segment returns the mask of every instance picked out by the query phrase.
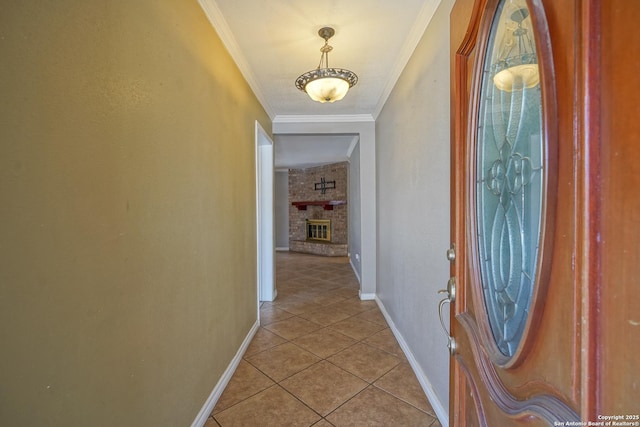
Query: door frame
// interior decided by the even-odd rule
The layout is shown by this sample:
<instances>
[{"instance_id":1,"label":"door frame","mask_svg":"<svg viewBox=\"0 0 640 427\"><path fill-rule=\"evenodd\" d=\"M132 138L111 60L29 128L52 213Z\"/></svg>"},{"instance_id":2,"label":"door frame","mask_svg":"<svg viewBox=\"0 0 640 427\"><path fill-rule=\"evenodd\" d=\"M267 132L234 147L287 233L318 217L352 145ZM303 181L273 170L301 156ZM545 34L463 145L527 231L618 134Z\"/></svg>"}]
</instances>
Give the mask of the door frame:
<instances>
[{"instance_id":1,"label":"door frame","mask_svg":"<svg viewBox=\"0 0 640 427\"><path fill-rule=\"evenodd\" d=\"M256 119L255 124L255 151L256 173L256 231L257 259L257 298L258 310L261 301L274 301L278 293L275 287L275 265L274 218L274 142Z\"/></svg>"},{"instance_id":2,"label":"door frame","mask_svg":"<svg viewBox=\"0 0 640 427\"><path fill-rule=\"evenodd\" d=\"M277 135L281 134L320 135L343 134L358 135L360 148L360 204L357 208L361 215L361 239L360 243L361 251L360 257L361 271L359 296L361 300L374 300L376 296L377 265L376 172L375 121L371 115L328 115L324 116L277 116L273 122L273 133Z\"/></svg>"}]
</instances>

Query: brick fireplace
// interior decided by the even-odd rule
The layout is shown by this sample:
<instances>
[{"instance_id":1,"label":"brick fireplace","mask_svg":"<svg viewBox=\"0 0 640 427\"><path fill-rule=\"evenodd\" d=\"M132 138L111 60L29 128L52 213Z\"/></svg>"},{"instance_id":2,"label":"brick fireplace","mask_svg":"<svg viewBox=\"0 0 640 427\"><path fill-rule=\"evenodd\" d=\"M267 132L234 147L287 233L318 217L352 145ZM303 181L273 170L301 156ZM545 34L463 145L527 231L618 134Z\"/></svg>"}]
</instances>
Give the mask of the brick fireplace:
<instances>
[{"instance_id":1,"label":"brick fireplace","mask_svg":"<svg viewBox=\"0 0 640 427\"><path fill-rule=\"evenodd\" d=\"M346 256L348 237L347 197L348 161L334 164L304 169L289 169L289 251L308 253L327 256ZM315 225L310 236L310 224ZM324 182L331 182L330 186L321 183ZM325 228L317 228L322 224Z\"/></svg>"}]
</instances>

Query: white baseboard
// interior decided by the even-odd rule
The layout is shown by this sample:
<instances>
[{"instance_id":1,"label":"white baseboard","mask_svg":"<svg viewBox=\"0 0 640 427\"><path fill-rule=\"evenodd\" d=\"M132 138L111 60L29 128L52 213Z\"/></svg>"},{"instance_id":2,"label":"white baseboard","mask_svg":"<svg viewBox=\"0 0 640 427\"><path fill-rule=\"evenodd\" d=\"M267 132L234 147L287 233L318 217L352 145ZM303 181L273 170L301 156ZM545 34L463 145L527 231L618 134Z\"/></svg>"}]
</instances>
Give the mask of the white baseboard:
<instances>
[{"instance_id":1,"label":"white baseboard","mask_svg":"<svg viewBox=\"0 0 640 427\"><path fill-rule=\"evenodd\" d=\"M362 293L361 288L359 291L359 296L360 300L374 300L376 295L375 293ZM359 284L361 285L361 279L356 268L355 267L351 258L350 256L349 258L349 262L355 275L357 279Z\"/></svg>"},{"instance_id":2,"label":"white baseboard","mask_svg":"<svg viewBox=\"0 0 640 427\"><path fill-rule=\"evenodd\" d=\"M261 299L260 298L259 303L266 302L271 302L276 300L277 296L277 289L273 289L272 296L272 298L270 299Z\"/></svg>"},{"instance_id":3,"label":"white baseboard","mask_svg":"<svg viewBox=\"0 0 640 427\"><path fill-rule=\"evenodd\" d=\"M364 301L367 300L375 300L376 298L376 294L374 293L362 293L360 290L359 292L359 298Z\"/></svg>"},{"instance_id":4,"label":"white baseboard","mask_svg":"<svg viewBox=\"0 0 640 427\"><path fill-rule=\"evenodd\" d=\"M409 362L419 382L438 418L443 427L449 427L449 415L448 411L437 396L428 378L425 374L412 353L408 345L394 323L380 299L376 295L375 300L388 324Z\"/></svg>"},{"instance_id":5,"label":"white baseboard","mask_svg":"<svg viewBox=\"0 0 640 427\"><path fill-rule=\"evenodd\" d=\"M278 251L289 251L289 247L276 247L275 250Z\"/></svg>"},{"instance_id":6,"label":"white baseboard","mask_svg":"<svg viewBox=\"0 0 640 427\"><path fill-rule=\"evenodd\" d=\"M236 354L218 382L190 427L203 427L205 424L222 393L226 387L236 370L242 358L254 336L259 328L259 319L252 327Z\"/></svg>"},{"instance_id":7,"label":"white baseboard","mask_svg":"<svg viewBox=\"0 0 640 427\"><path fill-rule=\"evenodd\" d=\"M355 275L357 279L359 284L361 284L361 279L355 266L354 265L352 260L350 256L349 258L349 262Z\"/></svg>"}]
</instances>

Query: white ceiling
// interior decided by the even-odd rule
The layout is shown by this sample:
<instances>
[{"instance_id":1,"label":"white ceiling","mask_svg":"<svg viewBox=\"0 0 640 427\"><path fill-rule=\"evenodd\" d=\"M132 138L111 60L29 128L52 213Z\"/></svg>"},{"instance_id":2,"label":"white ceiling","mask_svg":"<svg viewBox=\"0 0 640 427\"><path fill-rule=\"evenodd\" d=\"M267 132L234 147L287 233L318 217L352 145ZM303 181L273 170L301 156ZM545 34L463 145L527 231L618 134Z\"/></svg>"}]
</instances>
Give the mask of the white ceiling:
<instances>
[{"instance_id":1,"label":"white ceiling","mask_svg":"<svg viewBox=\"0 0 640 427\"><path fill-rule=\"evenodd\" d=\"M323 1L297 0L199 0L208 17L246 79L272 120L286 121L293 116L367 116L376 119L389 94L420 39L440 0L327 0ZM337 33L328 42L334 49L329 55L329 66L348 69L358 74L359 80L342 101L322 104L314 101L295 87L295 79L300 75L317 67L320 57L320 48L325 42L316 32L323 26L332 26ZM353 136L280 136L276 136L276 165L283 168L298 164L311 165L324 158L346 158L352 148Z\"/></svg>"},{"instance_id":2,"label":"white ceiling","mask_svg":"<svg viewBox=\"0 0 640 427\"><path fill-rule=\"evenodd\" d=\"M298 169L310 167L323 164L329 164L347 161L351 153L359 141L359 135L302 135L288 134L286 135L275 135L274 147L275 153L275 165L276 169Z\"/></svg>"}]
</instances>

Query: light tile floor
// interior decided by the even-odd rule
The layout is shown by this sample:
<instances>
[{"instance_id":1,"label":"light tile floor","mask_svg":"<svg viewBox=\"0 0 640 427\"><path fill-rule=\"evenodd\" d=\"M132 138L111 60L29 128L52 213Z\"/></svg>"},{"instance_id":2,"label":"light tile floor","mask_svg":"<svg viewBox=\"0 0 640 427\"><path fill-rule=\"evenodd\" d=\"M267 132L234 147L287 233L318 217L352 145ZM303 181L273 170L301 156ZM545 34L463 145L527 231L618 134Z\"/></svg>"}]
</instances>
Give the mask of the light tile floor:
<instances>
[{"instance_id":1,"label":"light tile floor","mask_svg":"<svg viewBox=\"0 0 640 427\"><path fill-rule=\"evenodd\" d=\"M219 400L205 426L209 427L262 426L349 426L382 426L386 427L441 426L403 353L375 302L358 300L358 281L346 258L323 257L279 251L276 256L276 286L279 294L274 302L266 302L261 305L261 326L248 348L234 375Z\"/></svg>"}]
</instances>

